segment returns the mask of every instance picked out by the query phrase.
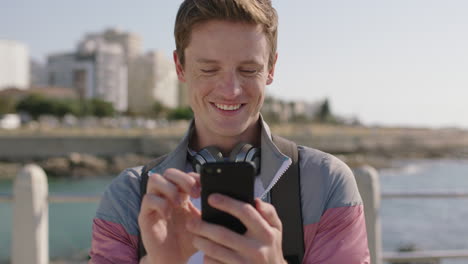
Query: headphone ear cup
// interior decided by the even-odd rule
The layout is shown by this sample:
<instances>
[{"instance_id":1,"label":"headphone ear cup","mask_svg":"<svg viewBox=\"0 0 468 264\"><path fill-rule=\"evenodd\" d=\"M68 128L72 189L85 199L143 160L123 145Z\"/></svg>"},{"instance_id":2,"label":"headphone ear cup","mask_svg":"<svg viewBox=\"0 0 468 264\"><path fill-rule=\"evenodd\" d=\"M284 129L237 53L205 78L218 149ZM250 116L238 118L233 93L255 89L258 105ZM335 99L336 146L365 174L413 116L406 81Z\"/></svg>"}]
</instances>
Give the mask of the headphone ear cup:
<instances>
[{"instance_id":1,"label":"headphone ear cup","mask_svg":"<svg viewBox=\"0 0 468 264\"><path fill-rule=\"evenodd\" d=\"M205 148L204 148L197 153L202 156L206 161L207 162L219 162L224 161L224 158L222 153L217 147L213 146L209 146Z\"/></svg>"},{"instance_id":2,"label":"headphone ear cup","mask_svg":"<svg viewBox=\"0 0 468 264\"><path fill-rule=\"evenodd\" d=\"M235 162L239 162L246 161L247 154L249 151L249 150L253 148L253 146L247 143L238 143L231 152L229 158L229 160Z\"/></svg>"},{"instance_id":3,"label":"headphone ear cup","mask_svg":"<svg viewBox=\"0 0 468 264\"><path fill-rule=\"evenodd\" d=\"M224 160L223 156L219 149L213 146L209 146L205 148L204 148L192 156L192 166L194 171L198 173L202 172L201 171L201 166L206 163L209 162L219 162Z\"/></svg>"},{"instance_id":4,"label":"headphone ear cup","mask_svg":"<svg viewBox=\"0 0 468 264\"><path fill-rule=\"evenodd\" d=\"M247 143L238 143L232 151L229 157L229 160L235 162L244 162L242 161L252 162L254 166L256 173L256 175L258 175L260 171L260 155L261 153L259 148L254 147L251 145Z\"/></svg>"},{"instance_id":5,"label":"headphone ear cup","mask_svg":"<svg viewBox=\"0 0 468 264\"><path fill-rule=\"evenodd\" d=\"M246 161L249 161L253 163L255 168L256 174L257 176L260 172L261 158L261 152L259 148L252 147L248 152L246 156Z\"/></svg>"},{"instance_id":6,"label":"headphone ear cup","mask_svg":"<svg viewBox=\"0 0 468 264\"><path fill-rule=\"evenodd\" d=\"M197 153L193 156L192 157L191 161L193 170L197 173L201 173L201 166L206 163L206 161L202 156Z\"/></svg>"}]
</instances>

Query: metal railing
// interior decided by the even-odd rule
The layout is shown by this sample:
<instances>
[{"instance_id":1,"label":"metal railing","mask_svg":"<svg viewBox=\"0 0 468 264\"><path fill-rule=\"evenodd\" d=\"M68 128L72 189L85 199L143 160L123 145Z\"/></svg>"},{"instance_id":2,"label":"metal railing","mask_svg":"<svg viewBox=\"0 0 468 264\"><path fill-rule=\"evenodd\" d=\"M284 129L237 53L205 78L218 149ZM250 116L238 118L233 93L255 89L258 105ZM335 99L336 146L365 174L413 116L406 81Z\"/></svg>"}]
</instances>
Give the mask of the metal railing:
<instances>
[{"instance_id":1,"label":"metal railing","mask_svg":"<svg viewBox=\"0 0 468 264\"><path fill-rule=\"evenodd\" d=\"M48 196L48 202L51 203L92 203L99 202L101 198L101 195L97 195L75 194L69 193L63 194L57 193L53 193L49 195ZM13 196L12 194L4 193L0 193L0 203L3 202L13 202Z\"/></svg>"},{"instance_id":2,"label":"metal railing","mask_svg":"<svg viewBox=\"0 0 468 264\"><path fill-rule=\"evenodd\" d=\"M447 198L468 198L468 192L388 192L380 194L382 199L405 199L432 198L436 199ZM51 203L76 203L97 202L101 199L101 195L88 195L82 194L62 193L51 193L48 197L48 201ZM8 193L0 193L0 202L13 202L13 195Z\"/></svg>"},{"instance_id":3,"label":"metal railing","mask_svg":"<svg viewBox=\"0 0 468 264\"><path fill-rule=\"evenodd\" d=\"M427 198L433 198L437 199L444 198L468 198L468 192L389 192L387 193L382 193L381 196L382 199L397 199L401 198L405 199L420 198L426 199Z\"/></svg>"},{"instance_id":4,"label":"metal railing","mask_svg":"<svg viewBox=\"0 0 468 264\"><path fill-rule=\"evenodd\" d=\"M383 252L383 260L392 263L422 263L420 262L427 263L439 263L443 259L455 259L468 258L468 250L433 250L429 251L424 251L402 252Z\"/></svg>"},{"instance_id":5,"label":"metal railing","mask_svg":"<svg viewBox=\"0 0 468 264\"><path fill-rule=\"evenodd\" d=\"M382 259L387 262L394 263L432 263L436 264L440 263L442 259L453 259L468 258L468 249L462 249L460 250L426 250L422 251L400 252L383 252ZM468 192L388 192L380 194L382 199L445 199L468 198Z\"/></svg>"}]
</instances>

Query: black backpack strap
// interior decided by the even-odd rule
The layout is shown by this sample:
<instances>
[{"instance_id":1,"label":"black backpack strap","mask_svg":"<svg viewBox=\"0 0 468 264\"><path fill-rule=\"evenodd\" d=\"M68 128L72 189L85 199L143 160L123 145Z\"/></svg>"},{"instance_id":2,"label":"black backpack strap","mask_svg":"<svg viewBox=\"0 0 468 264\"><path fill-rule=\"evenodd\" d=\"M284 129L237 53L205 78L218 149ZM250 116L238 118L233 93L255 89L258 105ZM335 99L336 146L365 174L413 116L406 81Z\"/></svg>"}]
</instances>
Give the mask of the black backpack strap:
<instances>
[{"instance_id":1,"label":"black backpack strap","mask_svg":"<svg viewBox=\"0 0 468 264\"><path fill-rule=\"evenodd\" d=\"M282 222L283 230L283 239L282 244L283 254L288 263L293 264L297 264L302 263L304 252L304 247L303 224L300 181L299 158L298 149L296 143L277 136L272 137L274 143L280 150L284 154L288 156L292 159L292 164L282 176L272 189L270 195L272 205L276 208L278 215Z\"/></svg>"},{"instance_id":2,"label":"black backpack strap","mask_svg":"<svg viewBox=\"0 0 468 264\"><path fill-rule=\"evenodd\" d=\"M140 200L141 202L143 198L146 193L147 188L148 176L148 172L155 167L161 163L167 156L168 155L163 155L163 156L156 158L158 159L153 160L144 166L142 170L140 184ZM139 259L143 258L147 254L142 241L141 230L140 228L138 247L138 259Z\"/></svg>"}]
</instances>

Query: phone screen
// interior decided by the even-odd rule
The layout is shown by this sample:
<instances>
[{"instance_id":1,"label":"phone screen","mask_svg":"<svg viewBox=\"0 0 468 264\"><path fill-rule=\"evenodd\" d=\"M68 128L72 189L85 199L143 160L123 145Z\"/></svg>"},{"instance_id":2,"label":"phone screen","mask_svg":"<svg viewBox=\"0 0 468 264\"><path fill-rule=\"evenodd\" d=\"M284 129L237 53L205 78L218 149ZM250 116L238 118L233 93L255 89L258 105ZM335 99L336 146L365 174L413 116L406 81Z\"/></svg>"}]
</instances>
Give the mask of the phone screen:
<instances>
[{"instance_id":1,"label":"phone screen","mask_svg":"<svg viewBox=\"0 0 468 264\"><path fill-rule=\"evenodd\" d=\"M217 162L215 163L205 163L201 169L201 181L202 215L202 219L208 222L218 224L226 227L238 233L242 234L246 232L246 228L239 219L225 212L216 209L210 206L207 201L209 195L213 193L218 193L226 195L236 199L253 205L255 168L250 162Z\"/></svg>"}]
</instances>

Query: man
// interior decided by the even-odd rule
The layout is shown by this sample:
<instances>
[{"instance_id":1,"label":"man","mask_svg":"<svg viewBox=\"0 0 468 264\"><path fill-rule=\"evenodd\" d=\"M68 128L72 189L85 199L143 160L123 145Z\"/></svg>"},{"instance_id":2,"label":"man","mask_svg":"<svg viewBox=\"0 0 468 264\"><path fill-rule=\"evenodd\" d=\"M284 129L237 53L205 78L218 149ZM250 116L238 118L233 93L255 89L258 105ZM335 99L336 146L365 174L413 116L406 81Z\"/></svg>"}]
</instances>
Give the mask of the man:
<instances>
[{"instance_id":1,"label":"man","mask_svg":"<svg viewBox=\"0 0 468 264\"><path fill-rule=\"evenodd\" d=\"M259 112L264 100L266 86L273 82L276 59L277 15L269 0L186 0L181 4L176 20L175 28L176 48L174 59L179 80L186 83L194 118L189 130L177 148L151 171L157 172L149 175L147 191L140 204L140 183L142 167L125 170L108 188L102 200L93 223L93 237L90 263L191 263L286 263L282 250L282 224L274 207L267 202L269 193L292 160L281 153L272 141L268 126L262 119ZM302 209L305 249L303 263L369 263L369 256L362 203L352 173L347 166L331 155L310 148L299 146ZM261 149L261 170L255 181L255 207L215 193L209 197L209 203L214 207L229 213L240 219L247 228L247 232L241 235L219 226L202 221L200 215L200 197L199 175L194 172L187 154L189 150L198 151L208 146L216 146L226 157L239 142L247 142ZM147 252L146 256L138 260L138 237L140 233Z\"/></svg>"}]
</instances>

